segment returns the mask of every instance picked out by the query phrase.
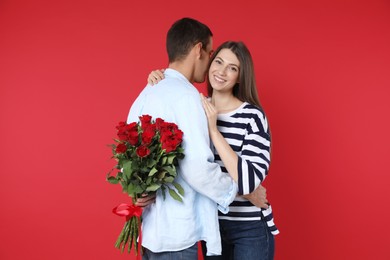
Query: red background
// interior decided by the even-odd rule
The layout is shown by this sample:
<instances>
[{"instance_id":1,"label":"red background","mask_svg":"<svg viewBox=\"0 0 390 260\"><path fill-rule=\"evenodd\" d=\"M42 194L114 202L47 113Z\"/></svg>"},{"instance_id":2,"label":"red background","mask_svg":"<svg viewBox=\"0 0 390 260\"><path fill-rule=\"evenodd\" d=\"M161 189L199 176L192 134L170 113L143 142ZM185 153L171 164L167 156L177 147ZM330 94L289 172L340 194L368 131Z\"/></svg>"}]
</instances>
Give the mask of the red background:
<instances>
[{"instance_id":1,"label":"red background","mask_svg":"<svg viewBox=\"0 0 390 260\"><path fill-rule=\"evenodd\" d=\"M149 70L166 67L165 33L174 21L185 16L197 18L210 26L214 33L215 47L226 40L243 40L252 51L261 101L269 118L273 136L273 160L269 177L265 183L281 234L276 237L276 259L390 259L389 240L389 156L390 68L390 2L384 0L350 1L346 0L250 1L233 2L200 0L187 3L180 1L81 0L73 1L19 1L1 0L0 5L0 168L0 259L132 259L126 254L122 254L113 246L124 220L112 214L110 209L127 199L118 186L106 183L105 175L113 165L107 145L112 143L117 122L126 118L130 105L144 86Z\"/></svg>"}]
</instances>

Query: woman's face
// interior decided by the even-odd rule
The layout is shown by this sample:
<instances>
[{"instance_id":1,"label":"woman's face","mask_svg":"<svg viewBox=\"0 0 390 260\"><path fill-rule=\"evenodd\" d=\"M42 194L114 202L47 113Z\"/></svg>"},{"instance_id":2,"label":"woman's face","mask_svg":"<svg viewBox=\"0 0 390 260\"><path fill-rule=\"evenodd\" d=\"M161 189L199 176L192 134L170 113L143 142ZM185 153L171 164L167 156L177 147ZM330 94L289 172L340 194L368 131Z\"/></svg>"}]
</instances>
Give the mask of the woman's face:
<instances>
[{"instance_id":1,"label":"woman's face","mask_svg":"<svg viewBox=\"0 0 390 260\"><path fill-rule=\"evenodd\" d=\"M214 91L225 92L232 92L234 85L238 82L239 78L240 63L236 55L229 49L221 49L219 53L215 57L213 61L211 62L209 70L209 75L208 73L210 83Z\"/></svg>"}]
</instances>

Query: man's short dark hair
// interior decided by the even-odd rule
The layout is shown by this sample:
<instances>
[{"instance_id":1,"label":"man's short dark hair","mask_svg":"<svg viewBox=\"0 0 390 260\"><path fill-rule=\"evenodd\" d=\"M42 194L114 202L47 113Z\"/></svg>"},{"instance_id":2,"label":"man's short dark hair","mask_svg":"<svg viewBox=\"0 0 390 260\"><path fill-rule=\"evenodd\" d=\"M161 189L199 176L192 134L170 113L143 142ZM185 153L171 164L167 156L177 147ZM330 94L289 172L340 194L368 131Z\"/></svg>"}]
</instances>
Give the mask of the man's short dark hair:
<instances>
[{"instance_id":1,"label":"man's short dark hair","mask_svg":"<svg viewBox=\"0 0 390 260\"><path fill-rule=\"evenodd\" d=\"M169 60L169 63L182 59L187 56L189 52L193 46L200 42L202 43L202 48L206 50L206 46L209 44L210 38L213 35L209 27L202 23L194 19L185 17L179 20L174 23L169 30L167 34L166 42L166 46Z\"/></svg>"}]
</instances>

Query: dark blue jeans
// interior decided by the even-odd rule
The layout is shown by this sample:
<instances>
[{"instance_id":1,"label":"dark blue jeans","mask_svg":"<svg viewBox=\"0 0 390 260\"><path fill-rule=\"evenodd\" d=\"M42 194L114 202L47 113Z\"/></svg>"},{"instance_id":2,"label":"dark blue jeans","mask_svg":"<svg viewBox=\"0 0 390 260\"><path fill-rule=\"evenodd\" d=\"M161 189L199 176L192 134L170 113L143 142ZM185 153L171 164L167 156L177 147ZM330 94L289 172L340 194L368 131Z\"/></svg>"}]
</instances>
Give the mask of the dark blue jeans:
<instances>
[{"instance_id":1,"label":"dark blue jeans","mask_svg":"<svg viewBox=\"0 0 390 260\"><path fill-rule=\"evenodd\" d=\"M270 232L269 228L264 220L252 221L237 221L219 220L222 242L222 256L206 256L205 242L202 242L202 247L205 260L210 260L274 260L274 237Z\"/></svg>"},{"instance_id":2,"label":"dark blue jeans","mask_svg":"<svg viewBox=\"0 0 390 260\"><path fill-rule=\"evenodd\" d=\"M198 258L198 245L196 242L194 245L186 249L179 251L172 251L157 253L155 253L145 248L145 250L144 254L142 258L144 260L197 260Z\"/></svg>"}]
</instances>

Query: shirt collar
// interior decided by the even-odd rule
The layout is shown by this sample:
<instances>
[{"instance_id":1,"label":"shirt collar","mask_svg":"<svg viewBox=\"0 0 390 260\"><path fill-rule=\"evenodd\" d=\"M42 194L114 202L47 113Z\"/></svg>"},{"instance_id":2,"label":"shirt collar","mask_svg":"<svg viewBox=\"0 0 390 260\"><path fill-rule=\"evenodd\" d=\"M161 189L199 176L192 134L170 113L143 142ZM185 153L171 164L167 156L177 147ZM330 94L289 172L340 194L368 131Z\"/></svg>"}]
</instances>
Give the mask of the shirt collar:
<instances>
[{"instance_id":1,"label":"shirt collar","mask_svg":"<svg viewBox=\"0 0 390 260\"><path fill-rule=\"evenodd\" d=\"M176 70L169 68L168 68L164 71L164 75L165 74L172 77L178 78L185 81L187 83L191 85L194 85L189 82L189 81L183 74Z\"/></svg>"}]
</instances>

